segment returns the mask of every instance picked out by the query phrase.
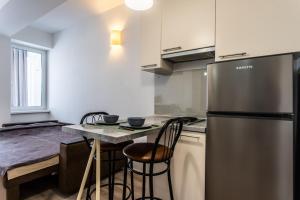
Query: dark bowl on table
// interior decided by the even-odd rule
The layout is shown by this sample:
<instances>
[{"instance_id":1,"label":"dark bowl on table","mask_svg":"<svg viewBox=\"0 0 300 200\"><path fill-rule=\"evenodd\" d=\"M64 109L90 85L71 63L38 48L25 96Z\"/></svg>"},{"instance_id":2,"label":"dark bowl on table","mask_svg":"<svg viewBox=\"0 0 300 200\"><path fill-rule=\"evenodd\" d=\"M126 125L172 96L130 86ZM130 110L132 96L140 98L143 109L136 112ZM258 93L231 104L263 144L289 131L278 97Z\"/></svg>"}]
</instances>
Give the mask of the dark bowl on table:
<instances>
[{"instance_id":1,"label":"dark bowl on table","mask_svg":"<svg viewBox=\"0 0 300 200\"><path fill-rule=\"evenodd\" d=\"M118 115L103 115L103 118L104 122L109 123L116 123L118 121L119 117Z\"/></svg>"},{"instance_id":2,"label":"dark bowl on table","mask_svg":"<svg viewBox=\"0 0 300 200\"><path fill-rule=\"evenodd\" d=\"M145 118L139 117L129 117L128 120L129 125L135 127L141 127L143 126L145 122Z\"/></svg>"}]
</instances>

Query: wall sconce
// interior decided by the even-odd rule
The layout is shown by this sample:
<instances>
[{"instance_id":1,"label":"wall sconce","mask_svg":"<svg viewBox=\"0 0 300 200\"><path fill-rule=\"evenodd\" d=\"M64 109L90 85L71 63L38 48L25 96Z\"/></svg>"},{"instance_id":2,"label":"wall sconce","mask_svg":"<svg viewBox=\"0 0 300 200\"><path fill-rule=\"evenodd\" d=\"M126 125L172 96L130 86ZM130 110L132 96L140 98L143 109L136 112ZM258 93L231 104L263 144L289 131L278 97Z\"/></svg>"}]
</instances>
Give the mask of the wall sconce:
<instances>
[{"instance_id":1,"label":"wall sconce","mask_svg":"<svg viewBox=\"0 0 300 200\"><path fill-rule=\"evenodd\" d=\"M122 31L118 30L112 30L111 33L111 45L121 45L122 43Z\"/></svg>"}]
</instances>

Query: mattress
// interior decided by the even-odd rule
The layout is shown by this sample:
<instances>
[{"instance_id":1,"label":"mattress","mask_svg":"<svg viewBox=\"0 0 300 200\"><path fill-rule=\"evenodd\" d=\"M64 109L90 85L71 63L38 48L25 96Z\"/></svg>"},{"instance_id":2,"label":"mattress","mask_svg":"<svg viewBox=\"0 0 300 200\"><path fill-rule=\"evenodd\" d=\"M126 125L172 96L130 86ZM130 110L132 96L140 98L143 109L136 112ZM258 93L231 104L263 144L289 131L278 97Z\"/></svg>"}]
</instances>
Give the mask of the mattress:
<instances>
[{"instance_id":1,"label":"mattress","mask_svg":"<svg viewBox=\"0 0 300 200\"><path fill-rule=\"evenodd\" d=\"M59 154L60 148L60 144L63 143L67 144L82 141L82 137L78 135L62 132L61 127L65 124L54 122L48 122L46 123L39 123L24 125L18 125L0 129L0 176L4 176L7 172L9 170L22 167L23 166L30 165L57 157ZM55 162L58 160L54 158Z\"/></svg>"}]
</instances>

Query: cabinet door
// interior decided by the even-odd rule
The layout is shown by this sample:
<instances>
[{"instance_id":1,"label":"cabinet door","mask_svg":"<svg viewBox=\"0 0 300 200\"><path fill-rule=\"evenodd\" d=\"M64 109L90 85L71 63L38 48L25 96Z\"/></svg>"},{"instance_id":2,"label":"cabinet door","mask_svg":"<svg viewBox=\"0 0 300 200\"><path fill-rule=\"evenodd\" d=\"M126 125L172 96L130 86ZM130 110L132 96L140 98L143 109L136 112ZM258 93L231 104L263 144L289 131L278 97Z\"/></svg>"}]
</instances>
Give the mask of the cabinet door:
<instances>
[{"instance_id":1,"label":"cabinet door","mask_svg":"<svg viewBox=\"0 0 300 200\"><path fill-rule=\"evenodd\" d=\"M216 0L216 61L236 59L247 57L253 57L293 52L300 51L300 41L299 37L300 33L300 28L296 25L300 23L299 13L300 5L299 0L245 0Z\"/></svg>"},{"instance_id":2,"label":"cabinet door","mask_svg":"<svg viewBox=\"0 0 300 200\"><path fill-rule=\"evenodd\" d=\"M198 134L199 136L183 134L175 150L174 158L173 162L172 176L174 184L174 195L175 199L194 200L204 200L205 196L205 135L201 134Z\"/></svg>"},{"instance_id":3,"label":"cabinet door","mask_svg":"<svg viewBox=\"0 0 300 200\"><path fill-rule=\"evenodd\" d=\"M188 50L201 48L210 46L214 46L215 30L215 0L163 0L162 28L162 53L168 53Z\"/></svg>"},{"instance_id":4,"label":"cabinet door","mask_svg":"<svg viewBox=\"0 0 300 200\"><path fill-rule=\"evenodd\" d=\"M174 196L174 200L204 200L205 194L205 148L206 138L204 134L188 132L184 131L176 146L171 166L171 172L173 188ZM164 175L155 177L154 182L154 190L155 196L165 200L170 200L169 190L167 178L166 174ZM164 169L164 165L160 166L155 166L156 170L160 170Z\"/></svg>"},{"instance_id":5,"label":"cabinet door","mask_svg":"<svg viewBox=\"0 0 300 200\"><path fill-rule=\"evenodd\" d=\"M150 10L144 11L141 14L141 40L140 44L141 44L140 66L143 67L159 67L161 58L160 52L161 46L161 9L160 0L156 1L154 5Z\"/></svg>"}]
</instances>

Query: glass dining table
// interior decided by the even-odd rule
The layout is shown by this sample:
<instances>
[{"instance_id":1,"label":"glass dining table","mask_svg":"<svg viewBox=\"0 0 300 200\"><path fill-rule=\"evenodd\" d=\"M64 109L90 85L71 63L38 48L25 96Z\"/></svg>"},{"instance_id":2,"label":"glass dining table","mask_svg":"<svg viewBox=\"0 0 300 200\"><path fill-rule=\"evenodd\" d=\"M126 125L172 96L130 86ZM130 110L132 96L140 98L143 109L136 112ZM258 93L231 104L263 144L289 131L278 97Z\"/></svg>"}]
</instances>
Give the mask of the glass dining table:
<instances>
[{"instance_id":1,"label":"glass dining table","mask_svg":"<svg viewBox=\"0 0 300 200\"><path fill-rule=\"evenodd\" d=\"M77 198L77 200L81 200L83 195L86 183L95 154L96 156L96 200L100 200L101 196L100 191L100 174L101 164L100 159L101 145L100 141L102 141L116 144L127 141L147 136L158 132L162 125L158 123L159 124L152 124L149 128L145 129L139 129L123 128L118 125L111 126L105 125L90 125L86 124L82 125L71 125L65 126L61 129L65 132L76 134L79 134L90 139L94 140L85 171Z\"/></svg>"}]
</instances>

